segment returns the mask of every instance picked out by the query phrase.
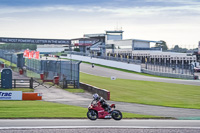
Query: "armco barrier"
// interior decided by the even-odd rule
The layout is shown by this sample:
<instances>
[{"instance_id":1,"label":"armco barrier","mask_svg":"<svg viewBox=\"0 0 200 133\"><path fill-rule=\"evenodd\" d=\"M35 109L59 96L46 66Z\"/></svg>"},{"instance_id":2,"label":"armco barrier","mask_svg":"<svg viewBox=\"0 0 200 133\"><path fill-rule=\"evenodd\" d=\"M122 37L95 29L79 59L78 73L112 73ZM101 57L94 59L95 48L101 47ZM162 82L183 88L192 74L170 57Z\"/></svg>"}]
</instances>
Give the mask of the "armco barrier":
<instances>
[{"instance_id":1,"label":"armco barrier","mask_svg":"<svg viewBox=\"0 0 200 133\"><path fill-rule=\"evenodd\" d=\"M85 90L93 94L96 93L102 97L106 100L110 100L110 92L107 90L98 88L94 86L80 82L80 88Z\"/></svg>"},{"instance_id":2,"label":"armco barrier","mask_svg":"<svg viewBox=\"0 0 200 133\"><path fill-rule=\"evenodd\" d=\"M23 93L22 96L22 100L42 100L42 96L41 93Z\"/></svg>"}]
</instances>

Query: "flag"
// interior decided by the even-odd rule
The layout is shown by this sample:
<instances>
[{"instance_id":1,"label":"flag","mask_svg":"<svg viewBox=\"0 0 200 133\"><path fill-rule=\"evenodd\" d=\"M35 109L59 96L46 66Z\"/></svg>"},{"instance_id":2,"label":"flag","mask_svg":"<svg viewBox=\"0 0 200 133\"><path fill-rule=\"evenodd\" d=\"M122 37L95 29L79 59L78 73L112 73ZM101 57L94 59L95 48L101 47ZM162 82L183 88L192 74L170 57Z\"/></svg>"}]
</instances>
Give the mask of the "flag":
<instances>
[{"instance_id":1,"label":"flag","mask_svg":"<svg viewBox=\"0 0 200 133\"><path fill-rule=\"evenodd\" d=\"M39 51L36 51L35 54L35 58L38 59L39 59Z\"/></svg>"}]
</instances>

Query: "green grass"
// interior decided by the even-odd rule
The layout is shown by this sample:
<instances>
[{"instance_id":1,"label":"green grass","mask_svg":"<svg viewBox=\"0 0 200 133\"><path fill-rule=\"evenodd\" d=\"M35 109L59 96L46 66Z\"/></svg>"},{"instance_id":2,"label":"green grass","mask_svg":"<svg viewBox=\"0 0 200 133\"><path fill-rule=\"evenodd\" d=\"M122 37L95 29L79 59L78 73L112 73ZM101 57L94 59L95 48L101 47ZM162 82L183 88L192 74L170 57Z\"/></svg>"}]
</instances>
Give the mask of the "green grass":
<instances>
[{"instance_id":1,"label":"green grass","mask_svg":"<svg viewBox=\"0 0 200 133\"><path fill-rule=\"evenodd\" d=\"M58 117L67 118L85 118L86 116L87 109L85 108L75 106L60 104L47 102L41 101L0 101L0 118L37 118L41 117L46 118L60 118Z\"/></svg>"},{"instance_id":2,"label":"green grass","mask_svg":"<svg viewBox=\"0 0 200 133\"><path fill-rule=\"evenodd\" d=\"M54 55L61 56L62 53L60 52L59 52Z\"/></svg>"},{"instance_id":3,"label":"green grass","mask_svg":"<svg viewBox=\"0 0 200 133\"><path fill-rule=\"evenodd\" d=\"M27 74L27 77L33 77L39 79L40 79L40 74L34 72L29 70L26 70Z\"/></svg>"},{"instance_id":4,"label":"green grass","mask_svg":"<svg viewBox=\"0 0 200 133\"><path fill-rule=\"evenodd\" d=\"M1 57L0 60L2 63L3 61L5 65L6 63L6 66L10 66L10 63L12 62L2 59ZM16 67L16 64L12 63L11 67L12 65L12 67Z\"/></svg>"},{"instance_id":5,"label":"green grass","mask_svg":"<svg viewBox=\"0 0 200 133\"><path fill-rule=\"evenodd\" d=\"M0 118L87 118L86 112L88 111L87 108L86 108L75 106L61 104L48 102L40 101L0 101ZM162 118L160 117L153 116L147 115L143 115L128 113L121 113L123 114L123 118Z\"/></svg>"},{"instance_id":6,"label":"green grass","mask_svg":"<svg viewBox=\"0 0 200 133\"><path fill-rule=\"evenodd\" d=\"M24 88L16 88L8 89L4 89L0 88L0 91L16 91L29 92L34 92L34 89Z\"/></svg>"},{"instance_id":7,"label":"green grass","mask_svg":"<svg viewBox=\"0 0 200 133\"><path fill-rule=\"evenodd\" d=\"M200 86L185 85L169 83L156 82L146 81L142 81L130 80L120 79L112 80L109 78L96 76L83 73L80 73L80 81L100 88L109 90L111 95L111 100L116 101L145 104L152 105L167 106L174 107L187 108L191 108L200 109Z\"/></svg>"},{"instance_id":8,"label":"green grass","mask_svg":"<svg viewBox=\"0 0 200 133\"><path fill-rule=\"evenodd\" d=\"M72 93L84 93L86 91L82 89L63 89Z\"/></svg>"}]
</instances>

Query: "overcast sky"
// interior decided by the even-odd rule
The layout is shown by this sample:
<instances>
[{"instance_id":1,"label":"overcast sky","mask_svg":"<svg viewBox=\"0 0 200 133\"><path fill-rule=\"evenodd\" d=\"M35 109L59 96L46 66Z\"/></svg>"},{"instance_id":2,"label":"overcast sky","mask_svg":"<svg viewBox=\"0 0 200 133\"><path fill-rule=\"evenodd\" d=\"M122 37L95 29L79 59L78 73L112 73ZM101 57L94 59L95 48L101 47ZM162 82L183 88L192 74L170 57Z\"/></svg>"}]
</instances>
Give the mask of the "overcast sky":
<instances>
[{"instance_id":1,"label":"overcast sky","mask_svg":"<svg viewBox=\"0 0 200 133\"><path fill-rule=\"evenodd\" d=\"M87 33L103 33L107 30L115 30L120 29L124 30L124 39L136 39L153 40L155 41L162 40L166 41L168 46L171 47L175 45L178 45L182 47L195 48L198 46L198 41L200 41L200 0L0 0L0 37L13 37L36 38L68 39L81 37Z\"/></svg>"}]
</instances>

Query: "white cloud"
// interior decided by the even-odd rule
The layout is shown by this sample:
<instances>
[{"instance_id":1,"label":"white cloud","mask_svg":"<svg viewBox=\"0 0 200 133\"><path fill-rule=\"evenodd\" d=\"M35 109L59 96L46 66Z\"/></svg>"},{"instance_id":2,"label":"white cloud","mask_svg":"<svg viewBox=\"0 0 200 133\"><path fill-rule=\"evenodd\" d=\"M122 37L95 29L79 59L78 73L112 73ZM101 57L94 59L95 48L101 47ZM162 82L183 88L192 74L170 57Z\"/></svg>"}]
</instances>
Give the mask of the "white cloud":
<instances>
[{"instance_id":1,"label":"white cloud","mask_svg":"<svg viewBox=\"0 0 200 133\"><path fill-rule=\"evenodd\" d=\"M89 7L87 6L53 6L35 7L28 7L30 8L24 7L11 7L5 7L0 9L0 14L7 14L18 13L37 12L47 12L62 11L66 12L68 11L79 12L102 13L112 13L120 15L128 16L137 15L148 15L165 13L166 15L171 12L181 14L181 13L184 14L189 11L190 12L196 13L200 13L200 5L182 5L184 6L179 6L175 7L169 6L161 7L155 6L151 6L145 7L147 6L141 7L128 7L124 8L116 7L104 7L96 6L87 8Z\"/></svg>"},{"instance_id":2,"label":"white cloud","mask_svg":"<svg viewBox=\"0 0 200 133\"><path fill-rule=\"evenodd\" d=\"M106 7L96 6L88 8L87 6L55 6L33 7L29 8L25 7L14 8L8 7L4 7L0 8L0 36L21 37L53 38L74 38L83 36L84 33L101 33L109 29L113 30L117 25L120 27L122 26L125 31L124 38L132 38L152 40L165 40L169 45L178 44L186 45L190 44L195 44L198 42L200 33L200 17L198 16L200 13L200 5L192 5L182 5L175 7L166 6L164 7L159 6L137 7L128 7L124 8L116 7Z\"/></svg>"}]
</instances>

